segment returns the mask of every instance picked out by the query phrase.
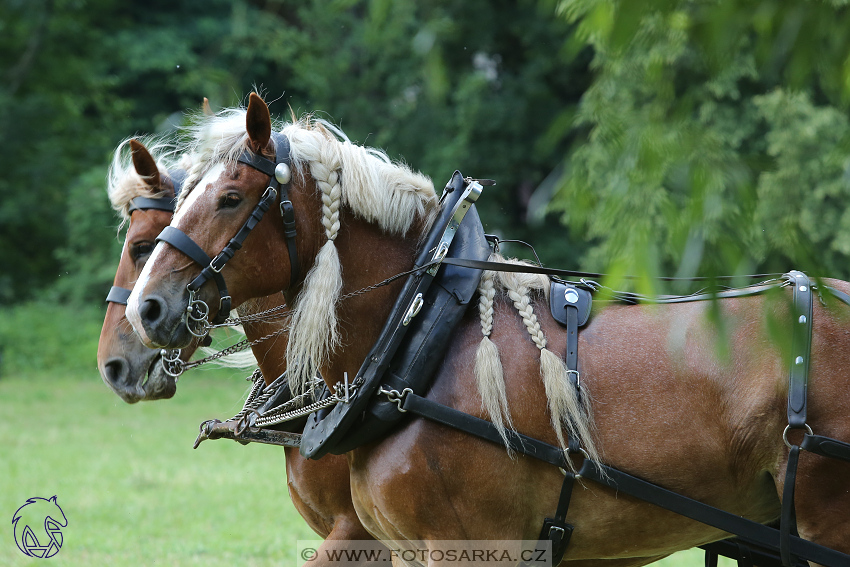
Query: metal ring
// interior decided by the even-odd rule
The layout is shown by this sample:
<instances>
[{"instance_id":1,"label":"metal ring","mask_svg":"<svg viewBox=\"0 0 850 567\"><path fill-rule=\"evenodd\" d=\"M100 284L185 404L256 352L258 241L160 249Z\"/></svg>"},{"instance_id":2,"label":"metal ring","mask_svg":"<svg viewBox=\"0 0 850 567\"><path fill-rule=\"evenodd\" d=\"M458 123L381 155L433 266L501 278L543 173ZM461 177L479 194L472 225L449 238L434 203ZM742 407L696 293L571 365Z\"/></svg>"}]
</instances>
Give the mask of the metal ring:
<instances>
[{"instance_id":1,"label":"metal ring","mask_svg":"<svg viewBox=\"0 0 850 567\"><path fill-rule=\"evenodd\" d=\"M183 362L179 357L181 353L181 349L162 349L160 362L165 373L176 379L184 372L185 366Z\"/></svg>"},{"instance_id":2,"label":"metal ring","mask_svg":"<svg viewBox=\"0 0 850 567\"><path fill-rule=\"evenodd\" d=\"M789 442L787 438L787 434L791 428L792 429L791 425L787 425L784 430L782 436L784 442L789 449L793 447ZM813 435L813 432L811 428L808 424L803 424L803 426L806 430L808 435ZM794 429L800 429L795 427Z\"/></svg>"}]
</instances>

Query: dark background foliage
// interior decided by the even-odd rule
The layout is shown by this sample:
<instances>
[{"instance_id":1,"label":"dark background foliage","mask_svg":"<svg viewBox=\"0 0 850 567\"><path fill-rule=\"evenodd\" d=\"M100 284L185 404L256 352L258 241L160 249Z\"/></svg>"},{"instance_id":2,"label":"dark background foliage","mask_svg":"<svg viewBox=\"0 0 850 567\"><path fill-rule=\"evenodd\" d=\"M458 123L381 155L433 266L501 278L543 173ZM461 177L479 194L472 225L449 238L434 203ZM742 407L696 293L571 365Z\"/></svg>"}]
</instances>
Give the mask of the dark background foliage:
<instances>
[{"instance_id":1,"label":"dark background foliage","mask_svg":"<svg viewBox=\"0 0 850 567\"><path fill-rule=\"evenodd\" d=\"M478 205L488 231L533 242L545 264L651 277L782 271L795 267L842 277L850 277L850 228L848 168L850 77L849 15L842 1L742 1L486 0L401 2L386 0L207 0L201 9L191 0L7 0L0 4L0 127L0 305L40 296L73 301L101 300L118 257L117 223L105 198L105 175L112 150L125 136L173 130L207 96L215 109L240 103L254 87L261 89L276 114L316 112L341 126L354 141L382 148L432 177L439 188L456 168L468 175L498 180Z\"/></svg>"}]
</instances>

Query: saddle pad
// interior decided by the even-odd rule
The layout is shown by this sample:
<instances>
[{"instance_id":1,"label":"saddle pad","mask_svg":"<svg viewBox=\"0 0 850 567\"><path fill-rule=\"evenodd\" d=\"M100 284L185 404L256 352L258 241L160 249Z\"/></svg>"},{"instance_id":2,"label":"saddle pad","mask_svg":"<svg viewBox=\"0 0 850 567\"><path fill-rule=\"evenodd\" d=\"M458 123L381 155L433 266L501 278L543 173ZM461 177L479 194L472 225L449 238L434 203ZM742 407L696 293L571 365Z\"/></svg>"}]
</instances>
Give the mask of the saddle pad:
<instances>
[{"instance_id":1,"label":"saddle pad","mask_svg":"<svg viewBox=\"0 0 850 567\"><path fill-rule=\"evenodd\" d=\"M576 307L578 311L578 327L585 326L589 318L592 305L592 297L589 291L561 281L553 280L550 287L550 310L553 318L562 325L567 326L567 307L572 306Z\"/></svg>"}]
</instances>

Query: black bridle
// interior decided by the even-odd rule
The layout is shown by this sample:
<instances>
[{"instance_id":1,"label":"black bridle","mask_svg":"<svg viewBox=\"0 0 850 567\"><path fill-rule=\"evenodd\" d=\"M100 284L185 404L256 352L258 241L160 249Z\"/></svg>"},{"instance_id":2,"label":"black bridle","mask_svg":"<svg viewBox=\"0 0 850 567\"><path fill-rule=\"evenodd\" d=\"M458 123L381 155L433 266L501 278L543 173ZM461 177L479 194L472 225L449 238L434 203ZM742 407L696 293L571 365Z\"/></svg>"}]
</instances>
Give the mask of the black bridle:
<instances>
[{"instance_id":1,"label":"black bridle","mask_svg":"<svg viewBox=\"0 0 850 567\"><path fill-rule=\"evenodd\" d=\"M139 196L131 199L127 214L131 216L134 211L139 210L160 210L173 213L176 206L177 199L183 187L184 182L187 176L187 171L183 169L171 170L166 173L172 182L174 190L174 197L166 197L152 198ZM127 306L127 302L132 290L113 285L108 293L105 301Z\"/></svg>"},{"instance_id":2,"label":"black bridle","mask_svg":"<svg viewBox=\"0 0 850 567\"><path fill-rule=\"evenodd\" d=\"M299 276L299 267L295 242L296 232L294 211L288 192L291 177L289 140L284 134L272 133L275 150L275 161L270 160L247 149L237 158L237 162L247 164L270 177L269 186L244 224L218 255L211 259L191 238L178 228L170 226L165 228L156 240L168 243L183 253L203 268L199 275L186 286L189 293L189 304L186 316L186 326L193 335L201 337L208 333L210 326L208 321L209 307L204 301L197 298L197 293L207 281L214 280L218 288L220 304L218 313L211 324L221 324L229 317L232 301L221 271L226 264L242 246L246 238L257 225L280 194L280 208L291 267L290 282L296 281Z\"/></svg>"}]
</instances>

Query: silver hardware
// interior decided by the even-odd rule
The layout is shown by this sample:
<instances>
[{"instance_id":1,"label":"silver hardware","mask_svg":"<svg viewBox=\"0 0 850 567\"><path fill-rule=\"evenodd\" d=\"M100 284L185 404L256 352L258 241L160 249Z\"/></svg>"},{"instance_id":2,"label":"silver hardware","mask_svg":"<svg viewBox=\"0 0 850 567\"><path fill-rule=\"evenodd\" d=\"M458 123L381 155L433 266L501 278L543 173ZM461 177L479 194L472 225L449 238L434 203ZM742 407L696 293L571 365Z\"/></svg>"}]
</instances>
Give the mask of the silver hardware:
<instances>
[{"instance_id":1,"label":"silver hardware","mask_svg":"<svg viewBox=\"0 0 850 567\"><path fill-rule=\"evenodd\" d=\"M805 315L801 315L799 318L799 323L804 324L806 323L807 319Z\"/></svg>"},{"instance_id":2,"label":"silver hardware","mask_svg":"<svg viewBox=\"0 0 850 567\"><path fill-rule=\"evenodd\" d=\"M418 293L413 300L410 305L406 313L402 322L402 326L407 326L411 321L419 312L424 304L423 295L422 293Z\"/></svg>"},{"instance_id":3,"label":"silver hardware","mask_svg":"<svg viewBox=\"0 0 850 567\"><path fill-rule=\"evenodd\" d=\"M285 163L278 163L275 168L274 174L276 179L279 183L284 185L288 183L291 179L291 170L289 166Z\"/></svg>"},{"instance_id":4,"label":"silver hardware","mask_svg":"<svg viewBox=\"0 0 850 567\"><path fill-rule=\"evenodd\" d=\"M414 392L411 388L404 388L402 392L400 393L396 390L381 386L378 393L386 395L390 402L396 403L399 412L405 413L409 410L402 409L402 405L407 395Z\"/></svg>"},{"instance_id":5,"label":"silver hardware","mask_svg":"<svg viewBox=\"0 0 850 567\"><path fill-rule=\"evenodd\" d=\"M576 378L576 387L579 388L581 383L581 380L579 371L575 370L569 370L568 368L567 373L568 377L569 375L574 374Z\"/></svg>"},{"instance_id":6,"label":"silver hardware","mask_svg":"<svg viewBox=\"0 0 850 567\"><path fill-rule=\"evenodd\" d=\"M445 256L460 224L473 203L479 198L483 190L482 185L475 180L465 179L467 184L465 189L442 236L433 260L434 264L427 271L428 275L435 276L439 268L440 263ZM440 255L444 247L446 251Z\"/></svg>"},{"instance_id":7,"label":"silver hardware","mask_svg":"<svg viewBox=\"0 0 850 567\"><path fill-rule=\"evenodd\" d=\"M807 286L803 285L799 286L799 291L802 292L806 292L808 290Z\"/></svg>"},{"instance_id":8,"label":"silver hardware","mask_svg":"<svg viewBox=\"0 0 850 567\"><path fill-rule=\"evenodd\" d=\"M165 373L176 379L184 372L185 368L183 361L179 358L181 353L181 349L172 350L166 349L162 349L160 362Z\"/></svg>"},{"instance_id":9,"label":"silver hardware","mask_svg":"<svg viewBox=\"0 0 850 567\"><path fill-rule=\"evenodd\" d=\"M792 446L788 440L787 435L792 426L787 425L784 430L782 436L783 440L788 448L791 448ZM807 423L802 426L806 429L808 435L813 435L813 432L811 428Z\"/></svg>"},{"instance_id":10,"label":"silver hardware","mask_svg":"<svg viewBox=\"0 0 850 567\"><path fill-rule=\"evenodd\" d=\"M803 364L804 360L805 359L801 356L797 356L799 357L796 357L795 362L796 365L800 365Z\"/></svg>"},{"instance_id":11,"label":"silver hardware","mask_svg":"<svg viewBox=\"0 0 850 567\"><path fill-rule=\"evenodd\" d=\"M193 290L189 290L189 298L185 321L187 328L192 335L199 338L205 337L209 333L210 325L208 321L209 307L203 300L197 299Z\"/></svg>"},{"instance_id":12,"label":"silver hardware","mask_svg":"<svg viewBox=\"0 0 850 567\"><path fill-rule=\"evenodd\" d=\"M448 252L449 246L447 242L442 242L439 247L437 251L432 259L434 261L440 262L444 259Z\"/></svg>"},{"instance_id":13,"label":"silver hardware","mask_svg":"<svg viewBox=\"0 0 850 567\"><path fill-rule=\"evenodd\" d=\"M344 380L343 384L337 383L334 387L336 397L345 403L349 403L351 397L351 393L353 392L352 384L350 384L347 372L344 372ZM342 396L340 390L342 390Z\"/></svg>"},{"instance_id":14,"label":"silver hardware","mask_svg":"<svg viewBox=\"0 0 850 567\"><path fill-rule=\"evenodd\" d=\"M576 290L569 288L567 288L564 294L566 302L573 304L578 302L579 296Z\"/></svg>"}]
</instances>

